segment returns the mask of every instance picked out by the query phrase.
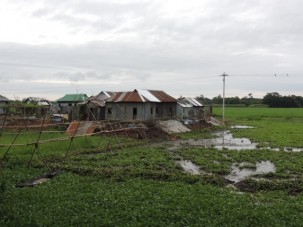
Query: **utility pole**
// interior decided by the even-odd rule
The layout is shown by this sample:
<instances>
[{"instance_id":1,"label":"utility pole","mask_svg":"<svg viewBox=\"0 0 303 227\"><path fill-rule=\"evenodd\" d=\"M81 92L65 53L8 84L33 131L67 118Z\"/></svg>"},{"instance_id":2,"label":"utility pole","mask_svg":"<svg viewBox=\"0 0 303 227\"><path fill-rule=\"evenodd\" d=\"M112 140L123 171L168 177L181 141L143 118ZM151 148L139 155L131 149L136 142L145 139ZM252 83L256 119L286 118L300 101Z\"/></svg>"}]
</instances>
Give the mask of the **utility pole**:
<instances>
[{"instance_id":1,"label":"utility pole","mask_svg":"<svg viewBox=\"0 0 303 227\"><path fill-rule=\"evenodd\" d=\"M224 126L225 124L225 77L228 76L225 72L221 75L219 75L223 77L223 102L222 115L222 119Z\"/></svg>"}]
</instances>

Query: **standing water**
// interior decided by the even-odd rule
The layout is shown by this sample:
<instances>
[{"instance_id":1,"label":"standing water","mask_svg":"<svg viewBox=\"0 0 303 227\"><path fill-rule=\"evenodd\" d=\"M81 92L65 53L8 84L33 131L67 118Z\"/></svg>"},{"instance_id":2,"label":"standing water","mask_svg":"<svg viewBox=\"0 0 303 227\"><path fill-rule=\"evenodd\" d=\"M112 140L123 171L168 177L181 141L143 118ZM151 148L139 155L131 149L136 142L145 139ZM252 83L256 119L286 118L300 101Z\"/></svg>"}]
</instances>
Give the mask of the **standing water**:
<instances>
[{"instance_id":1,"label":"standing water","mask_svg":"<svg viewBox=\"0 0 303 227\"><path fill-rule=\"evenodd\" d=\"M177 161L178 165L179 163L180 165L184 170L184 171L193 175L199 175L201 173L200 169L201 168L195 165L195 164L188 160L180 160L182 161Z\"/></svg>"},{"instance_id":2,"label":"standing water","mask_svg":"<svg viewBox=\"0 0 303 227\"><path fill-rule=\"evenodd\" d=\"M258 163L257 163L255 169L247 168L241 168L241 164L242 166L246 163L242 163L239 165L233 164L231 168L232 168L231 173L228 175L224 177L224 178L232 181L236 183L241 181L251 176L259 175L261 174L274 173L276 172L276 168L275 166L272 162L268 161L262 161Z\"/></svg>"}]
</instances>

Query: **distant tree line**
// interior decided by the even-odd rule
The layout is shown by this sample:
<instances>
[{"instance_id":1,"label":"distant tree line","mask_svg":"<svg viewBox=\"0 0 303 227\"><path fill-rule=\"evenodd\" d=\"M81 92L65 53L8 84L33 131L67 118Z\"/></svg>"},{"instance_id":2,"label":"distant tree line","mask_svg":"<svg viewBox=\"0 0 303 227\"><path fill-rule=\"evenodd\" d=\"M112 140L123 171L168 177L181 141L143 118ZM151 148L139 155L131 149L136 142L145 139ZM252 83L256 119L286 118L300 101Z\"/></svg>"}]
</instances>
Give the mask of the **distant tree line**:
<instances>
[{"instance_id":1,"label":"distant tree line","mask_svg":"<svg viewBox=\"0 0 303 227\"><path fill-rule=\"evenodd\" d=\"M297 96L293 95L289 96L283 96L276 92L271 92L273 93L268 93L262 98L254 98L251 92L250 94L249 92L248 96L247 96L240 98L238 96L234 97L225 97L225 104L228 105L242 106L261 105L266 105L270 107L294 108L298 108L303 107L303 97L301 96ZM195 97L205 105L218 105L222 104L223 100L223 96L219 95L211 99L208 98L201 95L197 97Z\"/></svg>"},{"instance_id":2,"label":"distant tree line","mask_svg":"<svg viewBox=\"0 0 303 227\"><path fill-rule=\"evenodd\" d=\"M270 107L283 107L290 108L290 107L294 108L303 107L303 97L301 96L297 96L293 95L289 96L282 96L278 93L277 92L273 92L271 93L266 93L268 94L263 97L263 103L268 105Z\"/></svg>"}]
</instances>

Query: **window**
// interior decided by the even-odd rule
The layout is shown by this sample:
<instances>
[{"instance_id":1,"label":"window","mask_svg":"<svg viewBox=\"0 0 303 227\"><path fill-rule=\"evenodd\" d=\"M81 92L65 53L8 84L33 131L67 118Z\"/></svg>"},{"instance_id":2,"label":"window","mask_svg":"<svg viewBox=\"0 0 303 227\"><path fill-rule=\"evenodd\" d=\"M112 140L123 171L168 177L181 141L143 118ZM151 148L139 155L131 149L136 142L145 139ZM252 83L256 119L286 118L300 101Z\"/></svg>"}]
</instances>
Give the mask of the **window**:
<instances>
[{"instance_id":1,"label":"window","mask_svg":"<svg viewBox=\"0 0 303 227\"><path fill-rule=\"evenodd\" d=\"M137 116L137 108L133 108L133 119L136 120Z\"/></svg>"},{"instance_id":2,"label":"window","mask_svg":"<svg viewBox=\"0 0 303 227\"><path fill-rule=\"evenodd\" d=\"M137 115L137 108L133 108L133 115Z\"/></svg>"},{"instance_id":3,"label":"window","mask_svg":"<svg viewBox=\"0 0 303 227\"><path fill-rule=\"evenodd\" d=\"M173 117L173 111L172 107L169 107L169 117Z\"/></svg>"},{"instance_id":4,"label":"window","mask_svg":"<svg viewBox=\"0 0 303 227\"><path fill-rule=\"evenodd\" d=\"M150 114L153 115L153 107L151 107L150 110Z\"/></svg>"},{"instance_id":5,"label":"window","mask_svg":"<svg viewBox=\"0 0 303 227\"><path fill-rule=\"evenodd\" d=\"M108 107L108 112L106 113L111 114L112 114L112 108L110 107Z\"/></svg>"}]
</instances>

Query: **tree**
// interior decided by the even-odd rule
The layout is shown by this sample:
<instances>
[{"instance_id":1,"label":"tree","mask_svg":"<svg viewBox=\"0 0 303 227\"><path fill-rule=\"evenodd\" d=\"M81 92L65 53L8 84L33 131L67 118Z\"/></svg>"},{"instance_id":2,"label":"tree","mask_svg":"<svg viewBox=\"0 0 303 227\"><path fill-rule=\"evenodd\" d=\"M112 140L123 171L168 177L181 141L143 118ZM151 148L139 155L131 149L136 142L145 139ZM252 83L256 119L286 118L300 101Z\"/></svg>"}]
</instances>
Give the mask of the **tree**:
<instances>
[{"instance_id":1,"label":"tree","mask_svg":"<svg viewBox=\"0 0 303 227\"><path fill-rule=\"evenodd\" d=\"M219 96L213 98L212 101L213 104L221 104L223 101L223 97L222 99L221 95L217 95Z\"/></svg>"},{"instance_id":2,"label":"tree","mask_svg":"<svg viewBox=\"0 0 303 227\"><path fill-rule=\"evenodd\" d=\"M267 93L263 98L263 103L268 105L270 107L283 107L287 108L294 107L302 107L303 105L303 98L300 96L294 96L296 95L288 96L282 96L278 93L277 92L273 92L271 93Z\"/></svg>"},{"instance_id":3,"label":"tree","mask_svg":"<svg viewBox=\"0 0 303 227\"><path fill-rule=\"evenodd\" d=\"M208 105L212 104L212 100L208 98L203 96L204 95L201 95L195 98L202 103L204 105Z\"/></svg>"}]
</instances>

